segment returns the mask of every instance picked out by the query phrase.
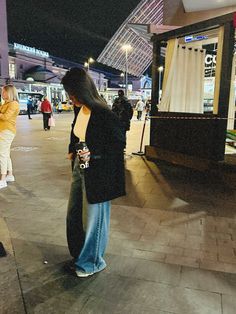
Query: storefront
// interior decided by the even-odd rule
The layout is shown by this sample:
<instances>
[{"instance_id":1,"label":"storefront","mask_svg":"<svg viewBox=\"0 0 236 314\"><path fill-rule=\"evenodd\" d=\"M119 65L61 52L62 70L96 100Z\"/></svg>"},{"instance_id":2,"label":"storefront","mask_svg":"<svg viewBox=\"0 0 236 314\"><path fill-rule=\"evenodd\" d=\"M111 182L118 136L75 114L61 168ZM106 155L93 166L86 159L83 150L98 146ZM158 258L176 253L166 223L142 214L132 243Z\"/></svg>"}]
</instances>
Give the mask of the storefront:
<instances>
[{"instance_id":1,"label":"storefront","mask_svg":"<svg viewBox=\"0 0 236 314\"><path fill-rule=\"evenodd\" d=\"M178 163L193 166L195 161L203 167L208 167L213 164L224 160L226 135L227 127L232 129L235 112L235 90L234 86L235 76L235 65L234 48L235 36L234 21L235 15L232 13L183 27L172 31L153 36L153 66L152 107L151 132L150 145L146 147L147 156L174 161L174 155L178 156ZM167 45L166 52L162 99L158 104L160 84L158 68L161 64L160 52L162 47ZM208 62L217 60L214 72L214 78L206 74L205 61L207 57ZM208 50L214 44L216 48L217 57L208 57ZM199 41L187 43L185 38L193 35L202 37ZM208 94L208 104L204 106L207 92ZM157 103L160 109L157 113Z\"/></svg>"}]
</instances>

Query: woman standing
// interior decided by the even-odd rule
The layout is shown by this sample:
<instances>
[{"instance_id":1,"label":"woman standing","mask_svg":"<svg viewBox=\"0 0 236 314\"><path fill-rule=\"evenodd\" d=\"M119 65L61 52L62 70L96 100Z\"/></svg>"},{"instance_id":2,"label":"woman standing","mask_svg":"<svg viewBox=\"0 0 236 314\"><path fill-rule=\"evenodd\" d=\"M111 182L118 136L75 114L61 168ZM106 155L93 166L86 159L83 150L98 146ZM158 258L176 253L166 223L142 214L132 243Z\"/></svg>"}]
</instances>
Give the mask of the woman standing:
<instances>
[{"instance_id":1,"label":"woman standing","mask_svg":"<svg viewBox=\"0 0 236 314\"><path fill-rule=\"evenodd\" d=\"M123 152L125 145L125 138L119 121L115 114L111 111L99 95L91 77L83 69L73 68L66 73L62 81L65 89L74 105L80 108L77 115L75 123L72 127L80 147L77 147L77 153L78 157L75 160L67 217L67 239L70 252L75 261L75 270L78 277L86 277L102 270L106 267L106 263L104 259L104 255L108 239L110 216L110 201L115 198L125 195L124 157ZM86 224L82 224L82 216L86 211ZM76 151L76 140L74 141L74 146Z\"/></svg>"},{"instance_id":2,"label":"woman standing","mask_svg":"<svg viewBox=\"0 0 236 314\"><path fill-rule=\"evenodd\" d=\"M43 123L44 129L45 131L50 130L49 122L49 118L50 118L52 113L52 109L51 104L47 98L47 96L44 96L44 98L41 104L41 111L43 115Z\"/></svg>"},{"instance_id":3,"label":"woman standing","mask_svg":"<svg viewBox=\"0 0 236 314\"><path fill-rule=\"evenodd\" d=\"M19 112L18 94L16 88L12 85L6 85L2 87L2 92L1 96L4 103L0 106L0 166L1 172L0 185L0 189L7 187L7 182L12 182L16 180L13 175L12 166L12 162L10 156L10 149L11 145L16 133L16 119Z\"/></svg>"}]
</instances>

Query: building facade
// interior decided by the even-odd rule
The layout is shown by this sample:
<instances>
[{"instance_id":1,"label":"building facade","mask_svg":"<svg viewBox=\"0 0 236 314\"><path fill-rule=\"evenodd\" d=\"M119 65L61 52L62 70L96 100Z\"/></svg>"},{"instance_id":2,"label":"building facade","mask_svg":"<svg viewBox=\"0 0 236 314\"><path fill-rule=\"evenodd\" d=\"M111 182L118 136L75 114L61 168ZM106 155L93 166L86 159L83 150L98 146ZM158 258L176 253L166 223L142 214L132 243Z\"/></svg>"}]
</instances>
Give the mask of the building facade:
<instances>
[{"instance_id":1,"label":"building facade","mask_svg":"<svg viewBox=\"0 0 236 314\"><path fill-rule=\"evenodd\" d=\"M82 65L51 56L48 52L36 49L36 48L15 43L8 45L8 78L2 76L2 85L8 82L12 82L19 91L39 92L48 96L51 101L55 98L59 98L64 102L66 99L65 93L61 84L60 83L62 78L70 67L79 66L77 67L82 67ZM89 72L93 79L98 90L98 91L103 92L107 89L107 80L104 74L90 69Z\"/></svg>"}]
</instances>

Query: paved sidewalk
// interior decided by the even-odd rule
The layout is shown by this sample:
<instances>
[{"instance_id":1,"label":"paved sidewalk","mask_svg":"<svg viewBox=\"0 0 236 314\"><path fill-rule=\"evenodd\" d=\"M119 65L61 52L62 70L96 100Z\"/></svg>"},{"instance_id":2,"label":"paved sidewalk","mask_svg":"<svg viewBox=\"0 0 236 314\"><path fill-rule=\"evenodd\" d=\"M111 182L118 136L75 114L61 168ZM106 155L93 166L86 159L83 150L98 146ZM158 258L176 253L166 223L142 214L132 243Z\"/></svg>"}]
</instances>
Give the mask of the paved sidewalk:
<instances>
[{"instance_id":1,"label":"paved sidewalk","mask_svg":"<svg viewBox=\"0 0 236 314\"><path fill-rule=\"evenodd\" d=\"M141 157L130 157L126 159L127 196L113 201L110 240L106 256L108 266L105 271L86 279L80 279L63 272L62 265L69 257L65 236L65 217L70 184L70 164L66 159L69 131L72 114L56 115L56 127L49 132L42 131L42 118L39 114L29 121L25 115L18 118L18 133L13 145L12 155L14 164L16 181L0 192L0 239L4 244L8 252L8 256L0 259L0 313L94 313L98 314L111 313L206 314L235 314L236 301L236 190L216 177L169 165L162 162L155 164ZM128 137L127 154L138 151L143 122L134 119ZM149 123L148 121L144 142L148 143Z\"/></svg>"}]
</instances>

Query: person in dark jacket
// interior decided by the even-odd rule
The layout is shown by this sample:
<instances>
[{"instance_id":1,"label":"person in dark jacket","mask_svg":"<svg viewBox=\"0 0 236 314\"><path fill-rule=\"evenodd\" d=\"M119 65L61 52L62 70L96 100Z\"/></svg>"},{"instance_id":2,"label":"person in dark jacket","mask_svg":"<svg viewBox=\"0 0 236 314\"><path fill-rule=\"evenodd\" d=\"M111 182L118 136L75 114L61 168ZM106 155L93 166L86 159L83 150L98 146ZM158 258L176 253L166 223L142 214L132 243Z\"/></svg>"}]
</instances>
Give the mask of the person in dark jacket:
<instances>
[{"instance_id":1,"label":"person in dark jacket","mask_svg":"<svg viewBox=\"0 0 236 314\"><path fill-rule=\"evenodd\" d=\"M33 100L31 96L29 96L27 100L27 109L28 119L32 119L31 116L31 115L33 108Z\"/></svg>"},{"instance_id":2,"label":"person in dark jacket","mask_svg":"<svg viewBox=\"0 0 236 314\"><path fill-rule=\"evenodd\" d=\"M112 111L116 114L119 119L121 123L124 134L126 135L126 131L130 130L130 122L132 118L133 114L133 110L131 105L128 100L124 95L124 91L123 90L119 90L118 92L118 96L115 100L112 106Z\"/></svg>"},{"instance_id":3,"label":"person in dark jacket","mask_svg":"<svg viewBox=\"0 0 236 314\"><path fill-rule=\"evenodd\" d=\"M78 277L86 277L103 270L106 266L104 256L108 238L109 229L111 200L121 196L125 195L125 179L123 150L125 145L125 139L120 122L116 115L112 112L98 93L95 84L89 75L85 70L78 68L71 68L61 80L64 88L74 105L80 108L74 123L72 125L75 137L71 137L74 143L71 143L71 154L77 150L77 156L74 163L73 176L68 206L67 219L67 240L70 253L74 259L74 269ZM87 216L86 224L82 222L81 218L85 211ZM83 145L84 148L79 151L75 144Z\"/></svg>"}]
</instances>

